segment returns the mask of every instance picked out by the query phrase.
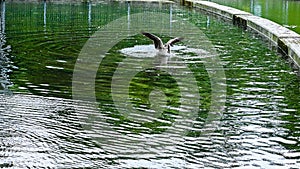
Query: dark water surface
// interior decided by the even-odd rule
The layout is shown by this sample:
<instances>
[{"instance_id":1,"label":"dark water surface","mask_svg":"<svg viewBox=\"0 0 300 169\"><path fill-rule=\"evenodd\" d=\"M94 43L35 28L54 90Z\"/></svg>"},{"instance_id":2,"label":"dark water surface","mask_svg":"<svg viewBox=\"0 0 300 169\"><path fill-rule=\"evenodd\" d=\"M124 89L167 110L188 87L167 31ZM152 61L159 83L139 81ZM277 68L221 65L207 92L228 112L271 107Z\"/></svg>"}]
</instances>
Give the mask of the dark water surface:
<instances>
[{"instance_id":1,"label":"dark water surface","mask_svg":"<svg viewBox=\"0 0 300 169\"><path fill-rule=\"evenodd\" d=\"M295 73L282 58L272 51L259 39L233 26L198 12L179 7L175 4L137 3L124 3L114 2L93 4L9 3L1 4L1 47L0 52L1 84L0 107L0 168L209 168L300 168L299 121L300 102L299 79ZM128 36L122 33L144 25L162 25L165 29L159 29L158 34L165 41L175 36L186 35L185 40L172 47L172 54L168 57L156 55L151 41L139 33ZM103 55L92 53L122 36L126 37L116 43ZM84 79L92 74L95 69L94 89ZM104 30L105 43L97 43L97 32ZM85 71L81 72L82 80L75 75L78 68ZM159 20L150 20L149 11L152 16L161 15ZM184 27L188 23L197 28L193 31ZM171 34L179 29L178 23L183 30L180 35ZM82 99L73 99L75 92L82 94ZM120 23L119 26L109 27L110 23ZM91 60L81 60L81 56L87 56ZM79 67L79 63L91 63L86 66ZM208 120L213 113L215 118ZM92 66L95 58L96 67ZM206 134L208 128L213 130ZM200 41L195 46L191 44ZM75 84L81 84L78 89Z\"/></svg>"}]
</instances>

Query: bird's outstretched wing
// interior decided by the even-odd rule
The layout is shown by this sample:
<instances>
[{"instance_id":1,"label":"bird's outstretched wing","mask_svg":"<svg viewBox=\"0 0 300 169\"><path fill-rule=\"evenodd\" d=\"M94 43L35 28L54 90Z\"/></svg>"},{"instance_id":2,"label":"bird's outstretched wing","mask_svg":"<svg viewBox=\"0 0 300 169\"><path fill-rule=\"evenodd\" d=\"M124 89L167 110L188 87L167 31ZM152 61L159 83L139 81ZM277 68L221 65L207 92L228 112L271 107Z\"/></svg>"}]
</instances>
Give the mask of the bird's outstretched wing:
<instances>
[{"instance_id":1,"label":"bird's outstretched wing","mask_svg":"<svg viewBox=\"0 0 300 169\"><path fill-rule=\"evenodd\" d=\"M142 34L152 40L153 40L154 44L156 49L162 49L164 46L162 40L158 37L157 36L150 33L145 32L141 32Z\"/></svg>"},{"instance_id":2,"label":"bird's outstretched wing","mask_svg":"<svg viewBox=\"0 0 300 169\"><path fill-rule=\"evenodd\" d=\"M173 44L179 42L183 40L185 38L177 37L172 39L171 39L164 45L166 46L171 45L169 46L173 46Z\"/></svg>"}]
</instances>

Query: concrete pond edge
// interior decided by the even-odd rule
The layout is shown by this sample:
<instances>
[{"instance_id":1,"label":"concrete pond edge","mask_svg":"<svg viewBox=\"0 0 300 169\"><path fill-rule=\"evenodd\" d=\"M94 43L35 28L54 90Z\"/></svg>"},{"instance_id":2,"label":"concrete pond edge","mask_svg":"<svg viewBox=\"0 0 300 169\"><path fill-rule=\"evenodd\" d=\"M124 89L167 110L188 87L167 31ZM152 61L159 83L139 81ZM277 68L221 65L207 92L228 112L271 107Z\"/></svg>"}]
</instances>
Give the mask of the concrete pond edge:
<instances>
[{"instance_id":1,"label":"concrete pond edge","mask_svg":"<svg viewBox=\"0 0 300 169\"><path fill-rule=\"evenodd\" d=\"M293 69L297 69L298 76L300 73L300 35L295 32L284 27L279 24L269 20L252 14L247 12L230 7L218 4L213 2L200 0L179 0L182 5L191 7L199 9L210 14L212 14L220 18L231 22L235 25L242 28L242 29L247 30L253 31L263 37L269 42L270 48L274 49L278 52L283 55L284 58L288 60Z\"/></svg>"}]
</instances>

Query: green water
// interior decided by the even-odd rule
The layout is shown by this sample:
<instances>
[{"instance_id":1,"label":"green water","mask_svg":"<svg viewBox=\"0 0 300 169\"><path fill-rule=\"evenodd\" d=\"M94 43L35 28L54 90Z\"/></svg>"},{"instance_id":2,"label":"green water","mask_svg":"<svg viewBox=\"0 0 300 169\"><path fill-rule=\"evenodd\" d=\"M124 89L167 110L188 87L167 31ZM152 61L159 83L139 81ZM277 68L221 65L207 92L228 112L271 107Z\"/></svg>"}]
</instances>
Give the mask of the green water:
<instances>
[{"instance_id":1,"label":"green water","mask_svg":"<svg viewBox=\"0 0 300 169\"><path fill-rule=\"evenodd\" d=\"M300 13L300 3L299 1L289 0L212 0L210 1L215 2L224 5L229 6L240 9L241 10L249 12L255 15L263 17L269 19L286 27L298 33L300 33L300 19L299 21Z\"/></svg>"},{"instance_id":2,"label":"green water","mask_svg":"<svg viewBox=\"0 0 300 169\"><path fill-rule=\"evenodd\" d=\"M299 168L300 149L299 142L299 104L300 100L299 79L288 63L273 51L269 50L262 40L236 27L196 11L169 4L127 3L112 2L96 4L5 3L5 20L2 16L1 43L2 85L5 89L0 100L0 167L7 168L136 168L148 167L161 168L232 168L236 167L265 168ZM199 39L199 49L204 53L210 49L202 44L211 43L218 57L221 68L204 57L198 57L194 49L189 49L190 38L172 47L174 55L182 59L173 57L170 63L186 64L189 71L179 66L172 68L172 73L154 66L140 71L140 67L148 59L138 56L142 53L136 49L151 50L146 55L151 55L155 50L147 49L154 46L150 40L138 33L127 37L116 44L106 53L97 69L95 80L95 92L97 104L72 99L72 83L75 64L88 40L95 38L94 34L107 24L119 18L130 16L132 20L119 28L114 27L110 30L132 29L134 14L147 12L171 14L170 22L161 23L156 21L157 25L162 24L168 29L175 29L175 22L186 21L197 27L204 35L199 36L187 31ZM220 69L224 70L225 76L220 85L225 87L224 107L215 112L221 114L219 126L208 136L203 137L203 127L213 102L213 92L224 94L220 91L213 91L214 79ZM127 88L132 109L128 109L126 103L116 102L113 97L124 97L127 93L112 90L116 71L138 70L129 81L129 86L124 86L120 83L119 89ZM194 89L189 74L196 80L197 93L193 93L184 98L199 102L198 111L194 113L190 108L194 103L184 103L180 93L183 89L188 91ZM134 61L127 63L128 56L120 51L125 49L133 52ZM180 119L196 113L196 118L181 122ZM169 35L162 33L158 35L165 41L171 39ZM176 79L172 74L176 74L181 80ZM145 26L151 21L145 20ZM107 42L115 37L108 37ZM87 66L87 71L94 68ZM81 90L88 91L88 86ZM141 20L147 17L143 14ZM183 130L186 132L176 135Z\"/></svg>"}]
</instances>

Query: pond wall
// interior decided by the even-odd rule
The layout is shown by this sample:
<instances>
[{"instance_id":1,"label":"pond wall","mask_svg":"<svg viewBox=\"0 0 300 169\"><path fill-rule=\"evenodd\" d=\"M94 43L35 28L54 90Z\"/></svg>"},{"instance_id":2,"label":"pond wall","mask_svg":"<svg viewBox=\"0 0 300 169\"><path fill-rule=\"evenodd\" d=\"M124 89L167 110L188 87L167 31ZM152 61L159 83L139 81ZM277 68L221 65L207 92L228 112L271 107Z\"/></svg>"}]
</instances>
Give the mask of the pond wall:
<instances>
[{"instance_id":1,"label":"pond wall","mask_svg":"<svg viewBox=\"0 0 300 169\"><path fill-rule=\"evenodd\" d=\"M253 31L257 33L267 39L272 48L277 50L280 53L291 63L292 67L297 69L299 76L300 64L300 35L274 22L267 19L255 16L250 13L236 9L231 7L224 6L213 2L198 0L180 0L181 4L187 6L193 7L214 15L222 19L229 21L245 30Z\"/></svg>"}]
</instances>

